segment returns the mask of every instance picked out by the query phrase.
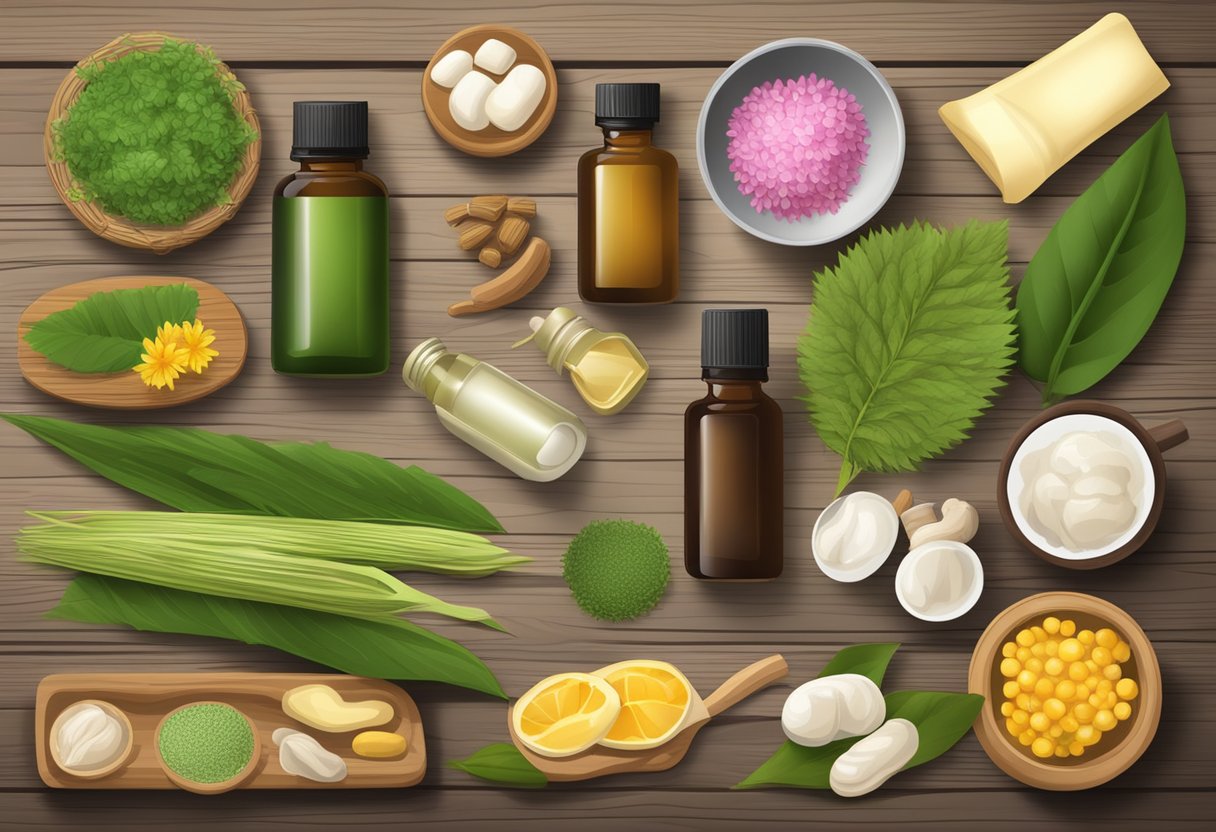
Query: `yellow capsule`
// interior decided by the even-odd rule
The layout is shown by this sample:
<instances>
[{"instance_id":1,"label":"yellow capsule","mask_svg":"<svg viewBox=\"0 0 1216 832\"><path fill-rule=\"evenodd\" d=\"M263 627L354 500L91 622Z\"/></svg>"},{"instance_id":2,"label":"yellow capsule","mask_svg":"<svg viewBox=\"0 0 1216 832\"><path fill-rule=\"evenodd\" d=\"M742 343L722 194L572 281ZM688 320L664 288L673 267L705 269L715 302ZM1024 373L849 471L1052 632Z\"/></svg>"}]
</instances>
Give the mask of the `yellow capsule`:
<instances>
[{"instance_id":1,"label":"yellow capsule","mask_svg":"<svg viewBox=\"0 0 1216 832\"><path fill-rule=\"evenodd\" d=\"M1024 669L1017 675L1017 680L1022 689L1029 692L1034 689L1037 679L1036 675L1031 671Z\"/></svg>"},{"instance_id":2,"label":"yellow capsule","mask_svg":"<svg viewBox=\"0 0 1216 832\"><path fill-rule=\"evenodd\" d=\"M1096 675L1101 673L1101 669L1095 661L1091 658L1084 661L1084 663L1091 675Z\"/></svg>"},{"instance_id":3,"label":"yellow capsule","mask_svg":"<svg viewBox=\"0 0 1216 832\"><path fill-rule=\"evenodd\" d=\"M1047 678L1040 678L1036 684L1034 692L1035 696L1041 699L1045 699L1053 695L1055 686L1051 680Z\"/></svg>"},{"instance_id":4,"label":"yellow capsule","mask_svg":"<svg viewBox=\"0 0 1216 832\"><path fill-rule=\"evenodd\" d=\"M1019 673L1022 669L1021 663L1013 658L1004 658L1000 664L1000 671L1003 676L1011 679L1016 678Z\"/></svg>"},{"instance_id":5,"label":"yellow capsule","mask_svg":"<svg viewBox=\"0 0 1216 832\"><path fill-rule=\"evenodd\" d=\"M1105 667L1113 663L1113 657L1109 649L1101 646L1097 646L1092 649L1091 658L1098 667Z\"/></svg>"},{"instance_id":6,"label":"yellow capsule","mask_svg":"<svg viewBox=\"0 0 1216 832\"><path fill-rule=\"evenodd\" d=\"M1068 752L1067 747L1061 745L1057 745L1054 750L1054 755L1059 758L1065 758L1069 756Z\"/></svg>"},{"instance_id":7,"label":"yellow capsule","mask_svg":"<svg viewBox=\"0 0 1216 832\"><path fill-rule=\"evenodd\" d=\"M1029 698L1029 710L1036 711L1041 710L1042 706L1042 700L1038 697L1032 694Z\"/></svg>"},{"instance_id":8,"label":"yellow capsule","mask_svg":"<svg viewBox=\"0 0 1216 832\"><path fill-rule=\"evenodd\" d=\"M1082 702L1087 701L1092 692L1087 684L1081 684L1076 686L1076 692L1073 699L1078 702Z\"/></svg>"},{"instance_id":9,"label":"yellow capsule","mask_svg":"<svg viewBox=\"0 0 1216 832\"><path fill-rule=\"evenodd\" d=\"M1074 661L1069 665L1068 674L1070 679L1076 682L1083 682L1088 678L1089 674L1088 668L1081 661Z\"/></svg>"},{"instance_id":10,"label":"yellow capsule","mask_svg":"<svg viewBox=\"0 0 1216 832\"><path fill-rule=\"evenodd\" d=\"M1105 706L1108 709L1113 708L1116 703L1120 701L1117 695L1113 690L1106 693Z\"/></svg>"},{"instance_id":11,"label":"yellow capsule","mask_svg":"<svg viewBox=\"0 0 1216 832\"><path fill-rule=\"evenodd\" d=\"M1082 659L1085 653L1084 645L1077 639L1069 638L1061 642L1058 653L1060 659L1067 662L1077 662Z\"/></svg>"},{"instance_id":12,"label":"yellow capsule","mask_svg":"<svg viewBox=\"0 0 1216 832\"><path fill-rule=\"evenodd\" d=\"M1029 721L1029 715L1027 711L1020 709L1015 709L1010 718L1016 723L1021 726L1026 726Z\"/></svg>"},{"instance_id":13,"label":"yellow capsule","mask_svg":"<svg viewBox=\"0 0 1216 832\"><path fill-rule=\"evenodd\" d=\"M1061 635L1065 636L1066 638L1071 637L1076 633L1076 624L1071 620L1063 620L1060 625L1059 631Z\"/></svg>"},{"instance_id":14,"label":"yellow capsule","mask_svg":"<svg viewBox=\"0 0 1216 832\"><path fill-rule=\"evenodd\" d=\"M1090 645L1094 644L1095 636L1094 632L1088 629L1083 629L1077 634L1076 638L1084 645Z\"/></svg>"},{"instance_id":15,"label":"yellow capsule","mask_svg":"<svg viewBox=\"0 0 1216 832\"><path fill-rule=\"evenodd\" d=\"M1062 727L1057 724L1053 725L1050 725L1047 732L1049 737L1057 739L1061 737L1063 733Z\"/></svg>"},{"instance_id":16,"label":"yellow capsule","mask_svg":"<svg viewBox=\"0 0 1216 832\"><path fill-rule=\"evenodd\" d=\"M1016 723L1011 719L1006 719L1005 723L1008 733L1016 737L1020 736L1023 730L1021 726Z\"/></svg>"},{"instance_id":17,"label":"yellow capsule","mask_svg":"<svg viewBox=\"0 0 1216 832\"><path fill-rule=\"evenodd\" d=\"M1117 725L1117 719L1111 710L1103 709L1096 712L1092 725L1097 729L1104 732L1112 730Z\"/></svg>"},{"instance_id":18,"label":"yellow capsule","mask_svg":"<svg viewBox=\"0 0 1216 832\"><path fill-rule=\"evenodd\" d=\"M1050 658L1058 655L1059 642L1055 639L1049 639L1045 645L1045 652Z\"/></svg>"},{"instance_id":19,"label":"yellow capsule","mask_svg":"<svg viewBox=\"0 0 1216 832\"><path fill-rule=\"evenodd\" d=\"M1130 678L1125 678L1118 680L1115 686L1116 693L1120 699L1127 700L1134 700L1138 695L1138 686L1135 680Z\"/></svg>"},{"instance_id":20,"label":"yellow capsule","mask_svg":"<svg viewBox=\"0 0 1216 832\"><path fill-rule=\"evenodd\" d=\"M1120 721L1124 721L1130 717L1132 709L1130 704L1124 700L1120 702L1116 703L1112 710L1113 715Z\"/></svg>"},{"instance_id":21,"label":"yellow capsule","mask_svg":"<svg viewBox=\"0 0 1216 832\"><path fill-rule=\"evenodd\" d=\"M1101 694L1094 693L1088 698L1088 703L1096 709L1104 707L1106 699Z\"/></svg>"},{"instance_id":22,"label":"yellow capsule","mask_svg":"<svg viewBox=\"0 0 1216 832\"><path fill-rule=\"evenodd\" d=\"M1015 639L1017 643L1023 647L1029 648L1035 641L1033 634L1027 629L1023 629L1017 633Z\"/></svg>"},{"instance_id":23,"label":"yellow capsule","mask_svg":"<svg viewBox=\"0 0 1216 832\"><path fill-rule=\"evenodd\" d=\"M1017 707L1028 711L1031 707L1029 694L1022 692L1017 695L1016 700Z\"/></svg>"},{"instance_id":24,"label":"yellow capsule","mask_svg":"<svg viewBox=\"0 0 1216 832\"><path fill-rule=\"evenodd\" d=\"M1050 657L1044 663L1044 672L1053 677L1059 677L1065 672L1066 666L1063 661L1055 657Z\"/></svg>"},{"instance_id":25,"label":"yellow capsule","mask_svg":"<svg viewBox=\"0 0 1216 832\"><path fill-rule=\"evenodd\" d=\"M352 741L352 750L359 756L372 759L391 758L405 753L407 742L404 736L392 732L378 731L364 731L355 736Z\"/></svg>"},{"instance_id":26,"label":"yellow capsule","mask_svg":"<svg viewBox=\"0 0 1216 832\"><path fill-rule=\"evenodd\" d=\"M1030 647L1031 652L1034 657L1041 658L1045 658L1045 643L1037 642Z\"/></svg>"},{"instance_id":27,"label":"yellow capsule","mask_svg":"<svg viewBox=\"0 0 1216 832\"><path fill-rule=\"evenodd\" d=\"M1130 647L1126 642L1120 641L1112 648L1112 655L1117 662L1125 662L1129 660L1131 654Z\"/></svg>"},{"instance_id":28,"label":"yellow capsule","mask_svg":"<svg viewBox=\"0 0 1216 832\"><path fill-rule=\"evenodd\" d=\"M1006 698L1010 699L1018 695L1020 691L1020 687L1015 680L1005 681L1003 688L1003 693Z\"/></svg>"},{"instance_id":29,"label":"yellow capsule","mask_svg":"<svg viewBox=\"0 0 1216 832\"><path fill-rule=\"evenodd\" d=\"M1114 689L1112 681L1105 679L1101 679L1095 687L1095 692L1104 696Z\"/></svg>"},{"instance_id":30,"label":"yellow capsule","mask_svg":"<svg viewBox=\"0 0 1216 832\"><path fill-rule=\"evenodd\" d=\"M1111 628L1101 628L1095 634L1095 640L1097 644L1105 648L1111 648L1115 647L1119 640L1117 635Z\"/></svg>"},{"instance_id":31,"label":"yellow capsule","mask_svg":"<svg viewBox=\"0 0 1216 832\"><path fill-rule=\"evenodd\" d=\"M1081 725L1078 731L1082 729L1093 720L1096 710L1093 706L1085 702L1075 704L1072 714Z\"/></svg>"},{"instance_id":32,"label":"yellow capsule","mask_svg":"<svg viewBox=\"0 0 1216 832\"><path fill-rule=\"evenodd\" d=\"M1075 733L1079 727L1079 723L1075 717L1071 715L1066 715L1061 718L1059 723L1066 733Z\"/></svg>"},{"instance_id":33,"label":"yellow capsule","mask_svg":"<svg viewBox=\"0 0 1216 832\"><path fill-rule=\"evenodd\" d=\"M1012 715L1014 708L1014 703L1006 701L1002 704L1000 710L1001 714L1005 717L1009 717Z\"/></svg>"},{"instance_id":34,"label":"yellow capsule","mask_svg":"<svg viewBox=\"0 0 1216 832\"><path fill-rule=\"evenodd\" d=\"M1051 720L1060 720L1067 712L1067 707L1064 702L1056 698L1049 698L1044 702L1043 709L1043 713Z\"/></svg>"},{"instance_id":35,"label":"yellow capsule","mask_svg":"<svg viewBox=\"0 0 1216 832\"><path fill-rule=\"evenodd\" d=\"M1088 678L1085 683L1088 688L1092 691L1096 691L1097 685L1101 682L1101 677L1095 675Z\"/></svg>"},{"instance_id":36,"label":"yellow capsule","mask_svg":"<svg viewBox=\"0 0 1216 832\"><path fill-rule=\"evenodd\" d=\"M1030 715L1029 724L1031 728L1038 732L1046 732L1051 726L1051 720L1045 713L1037 712Z\"/></svg>"},{"instance_id":37,"label":"yellow capsule","mask_svg":"<svg viewBox=\"0 0 1216 832\"><path fill-rule=\"evenodd\" d=\"M1032 657L1032 653L1028 647L1019 647L1015 653L1015 658L1024 663Z\"/></svg>"},{"instance_id":38,"label":"yellow capsule","mask_svg":"<svg viewBox=\"0 0 1216 832\"><path fill-rule=\"evenodd\" d=\"M1072 700L1076 693L1076 684L1072 681L1068 679L1064 679L1057 683L1055 690L1055 695L1057 699L1067 702Z\"/></svg>"},{"instance_id":39,"label":"yellow capsule","mask_svg":"<svg viewBox=\"0 0 1216 832\"><path fill-rule=\"evenodd\" d=\"M1046 640L1047 634L1044 628L1036 625L1030 628L1032 634L1037 642L1042 642Z\"/></svg>"},{"instance_id":40,"label":"yellow capsule","mask_svg":"<svg viewBox=\"0 0 1216 832\"><path fill-rule=\"evenodd\" d=\"M1021 745L1026 746L1030 746L1031 744L1036 738L1035 731L1028 729L1018 734L1018 739Z\"/></svg>"},{"instance_id":41,"label":"yellow capsule","mask_svg":"<svg viewBox=\"0 0 1216 832\"><path fill-rule=\"evenodd\" d=\"M1034 740L1031 746L1031 750L1037 757L1044 758L1052 757L1054 744L1048 738L1039 738Z\"/></svg>"},{"instance_id":42,"label":"yellow capsule","mask_svg":"<svg viewBox=\"0 0 1216 832\"><path fill-rule=\"evenodd\" d=\"M1122 676L1122 670L1119 664L1111 664L1106 666L1101 670L1104 678L1113 682L1119 680Z\"/></svg>"},{"instance_id":43,"label":"yellow capsule","mask_svg":"<svg viewBox=\"0 0 1216 832\"><path fill-rule=\"evenodd\" d=\"M1032 655L1025 663L1025 669L1029 670L1035 674L1039 674L1043 672L1043 663L1041 659Z\"/></svg>"},{"instance_id":44,"label":"yellow capsule","mask_svg":"<svg viewBox=\"0 0 1216 832\"><path fill-rule=\"evenodd\" d=\"M1079 741L1073 740L1068 746L1068 751L1071 756L1081 756L1084 752L1084 746Z\"/></svg>"},{"instance_id":45,"label":"yellow capsule","mask_svg":"<svg viewBox=\"0 0 1216 832\"><path fill-rule=\"evenodd\" d=\"M1089 746L1094 744L1100 740L1102 733L1091 725L1081 725L1076 734L1076 739L1084 746Z\"/></svg>"},{"instance_id":46,"label":"yellow capsule","mask_svg":"<svg viewBox=\"0 0 1216 832\"><path fill-rule=\"evenodd\" d=\"M1016 642L1006 642L1002 647L1002 656L1005 658L1010 658L1015 655L1017 648Z\"/></svg>"},{"instance_id":47,"label":"yellow capsule","mask_svg":"<svg viewBox=\"0 0 1216 832\"><path fill-rule=\"evenodd\" d=\"M1054 634L1059 632L1061 624L1060 619L1053 616L1049 616L1044 619L1043 628L1048 634Z\"/></svg>"}]
</instances>

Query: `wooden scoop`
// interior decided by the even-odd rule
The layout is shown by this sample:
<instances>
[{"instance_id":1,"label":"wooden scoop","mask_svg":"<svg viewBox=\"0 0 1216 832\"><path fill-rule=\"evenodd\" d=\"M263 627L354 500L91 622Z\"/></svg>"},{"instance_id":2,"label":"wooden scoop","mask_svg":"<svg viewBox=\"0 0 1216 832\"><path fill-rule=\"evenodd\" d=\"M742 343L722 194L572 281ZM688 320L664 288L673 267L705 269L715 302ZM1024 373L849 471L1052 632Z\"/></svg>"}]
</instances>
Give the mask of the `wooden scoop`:
<instances>
[{"instance_id":1,"label":"wooden scoop","mask_svg":"<svg viewBox=\"0 0 1216 832\"><path fill-rule=\"evenodd\" d=\"M675 766L685 757L696 734L709 720L753 694L788 675L788 666L782 655L774 655L754 663L734 674L704 700L693 689L689 711L680 732L664 744L652 749L629 751L596 746L576 755L562 758L549 758L537 754L526 747L515 734L509 708L508 725L512 740L520 752L551 781L579 781L618 773L663 771Z\"/></svg>"}]
</instances>

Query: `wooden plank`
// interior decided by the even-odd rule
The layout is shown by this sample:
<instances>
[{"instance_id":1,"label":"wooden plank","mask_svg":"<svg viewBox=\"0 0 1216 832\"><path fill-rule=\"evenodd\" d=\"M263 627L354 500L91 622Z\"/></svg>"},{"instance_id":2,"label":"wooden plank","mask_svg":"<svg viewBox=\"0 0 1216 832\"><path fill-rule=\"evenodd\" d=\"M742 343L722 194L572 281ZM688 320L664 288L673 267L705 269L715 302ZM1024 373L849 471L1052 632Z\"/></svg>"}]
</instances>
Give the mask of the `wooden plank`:
<instances>
[{"instance_id":1,"label":"wooden plank","mask_svg":"<svg viewBox=\"0 0 1216 832\"><path fill-rule=\"evenodd\" d=\"M726 0L671 0L657 5L636 0L610 5L586 2L521 0L506 8L490 0L467 0L461 4L381 3L359 0L343 5L339 14L326 0L300 0L287 9L267 0L234 4L196 4L168 7L151 0L129 0L118 7L99 0L21 0L6 3L0 16L0 53L9 61L74 61L122 32L159 29L208 42L226 61L426 61L446 38L463 27L492 21L513 25L533 35L556 61L729 62L766 41L782 36L803 35L836 40L878 61L1011 61L1025 64L1063 43L1112 9L1104 2L951 2L943 0L913 4L887 0L842 4L825 1L768 0L741 4ZM1210 61L1216 26L1203 0L1129 0L1121 5L1158 61Z\"/></svg>"}]
</instances>

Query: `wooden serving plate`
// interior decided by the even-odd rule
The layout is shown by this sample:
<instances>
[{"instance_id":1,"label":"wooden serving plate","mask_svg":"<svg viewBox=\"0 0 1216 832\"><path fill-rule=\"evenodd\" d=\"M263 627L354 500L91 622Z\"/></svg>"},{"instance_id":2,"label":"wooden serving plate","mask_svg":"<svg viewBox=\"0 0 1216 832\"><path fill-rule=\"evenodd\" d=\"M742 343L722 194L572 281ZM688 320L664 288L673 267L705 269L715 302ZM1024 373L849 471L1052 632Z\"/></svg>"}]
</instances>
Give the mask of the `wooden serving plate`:
<instances>
[{"instance_id":1,"label":"wooden serving plate","mask_svg":"<svg viewBox=\"0 0 1216 832\"><path fill-rule=\"evenodd\" d=\"M44 678L37 688L35 724L37 766L42 779L49 787L71 789L177 789L162 767L155 746L155 731L166 714L180 706L208 700L229 704L247 716L254 725L260 749L253 773L236 787L242 789L315 789L402 788L418 784L426 770L426 753L421 719L416 704L404 690L388 682L338 674L230 673L57 674ZM84 698L109 702L124 712L133 726L134 752L126 766L103 778L87 779L66 773L52 760L49 727L66 707ZM358 731L327 733L301 723L282 712L281 697L288 689L308 684L327 684L348 700L378 699L392 703L395 713L392 722L369 729L397 732L407 737L407 751L396 759L364 759L354 754L350 743ZM345 759L349 775L338 783L321 783L285 772L278 763L278 749L270 737L275 728L288 727L310 734L327 749Z\"/></svg>"},{"instance_id":2,"label":"wooden serving plate","mask_svg":"<svg viewBox=\"0 0 1216 832\"><path fill-rule=\"evenodd\" d=\"M478 25L460 31L447 40L435 53L424 72L422 80L422 98L425 112L432 127L447 143L468 154L481 157L498 157L512 154L529 146L549 127L556 110L558 87L556 72L546 52L534 39L517 29L496 25ZM541 70L546 80L546 91L530 118L519 130L507 133L492 125L480 131L473 132L460 127L451 116L449 106L450 91L431 80L431 70L437 61L452 50L464 50L474 55L481 44L494 37L512 47L518 54L514 66L523 63L532 64ZM487 75L500 83L505 77L474 66L475 70Z\"/></svg>"},{"instance_id":3,"label":"wooden serving plate","mask_svg":"<svg viewBox=\"0 0 1216 832\"><path fill-rule=\"evenodd\" d=\"M1150 744L1157 730L1162 707L1162 680L1157 658L1148 637L1129 614L1104 599L1073 592L1046 592L1020 600L996 616L982 634L973 652L968 673L968 691L985 696L986 702L973 728L985 752L1002 771L1027 785L1046 790L1070 791L1092 788L1113 779L1135 763ZM1000 708L1004 698L1001 688L1004 681L999 669L1002 645L1024 627L1049 615L1075 620L1079 629L1110 626L1131 646L1131 658L1122 665L1127 676L1136 680L1140 692L1132 702L1132 715L1078 757L1039 759L1006 732Z\"/></svg>"},{"instance_id":4,"label":"wooden serving plate","mask_svg":"<svg viewBox=\"0 0 1216 832\"><path fill-rule=\"evenodd\" d=\"M247 334L240 311L228 296L212 284L188 277L123 276L96 279L67 285L44 294L27 307L18 321L17 344L19 365L26 380L39 390L72 403L101 408L140 410L173 407L203 398L230 383L242 370L247 354ZM207 328L215 330L216 340L211 346L220 352L202 374L185 373L177 380L173 391L147 387L138 374L132 371L96 374L77 373L51 362L29 346L24 337L33 324L54 312L65 310L93 293L182 282L195 288L199 295L198 317Z\"/></svg>"},{"instance_id":5,"label":"wooden serving plate","mask_svg":"<svg viewBox=\"0 0 1216 832\"><path fill-rule=\"evenodd\" d=\"M703 700L694 688L689 710L684 721L684 727L672 739L653 749L634 751L595 746L578 754L561 758L552 758L538 755L523 744L515 733L510 708L507 716L508 728L513 742L527 760L553 782L578 781L627 772L655 772L670 769L684 759L698 731L714 717L753 694L785 677L788 673L788 664L781 655L772 655L737 672Z\"/></svg>"}]
</instances>

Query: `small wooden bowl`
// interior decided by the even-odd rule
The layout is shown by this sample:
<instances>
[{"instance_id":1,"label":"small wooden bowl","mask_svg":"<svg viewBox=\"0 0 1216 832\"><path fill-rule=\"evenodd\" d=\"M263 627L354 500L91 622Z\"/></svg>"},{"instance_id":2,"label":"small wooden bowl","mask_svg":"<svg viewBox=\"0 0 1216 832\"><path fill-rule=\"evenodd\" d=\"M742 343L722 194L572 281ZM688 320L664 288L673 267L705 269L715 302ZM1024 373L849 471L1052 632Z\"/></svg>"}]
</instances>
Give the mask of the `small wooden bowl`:
<instances>
[{"instance_id":1,"label":"small wooden bowl","mask_svg":"<svg viewBox=\"0 0 1216 832\"><path fill-rule=\"evenodd\" d=\"M1001 462L998 476L997 491L998 504L1002 519L1009 532L1024 548L1051 563L1071 569L1084 570L1100 568L1122 560L1143 546L1151 536L1162 513L1166 481L1166 469L1162 453L1188 440L1188 433L1184 424L1176 419L1146 429L1133 415L1117 407L1095 400L1074 400L1049 408L1027 422L1012 439ZM1073 414L1088 414L1109 419L1130 431L1144 448L1151 466L1151 475L1154 485L1152 502L1145 518L1133 537L1117 549L1095 557L1064 558L1044 549L1028 537L1020 524L1009 499L1008 482L1015 457L1019 449L1036 430L1048 422L1060 417Z\"/></svg>"},{"instance_id":2,"label":"small wooden bowl","mask_svg":"<svg viewBox=\"0 0 1216 832\"><path fill-rule=\"evenodd\" d=\"M238 788L250 779L256 771L260 763L262 747L257 727L245 713L224 702L205 700L187 703L168 712L157 724L152 740L156 747L157 758L162 770L169 780L182 789L199 794L218 794ZM252 734L253 744L249 762L237 775L226 780L213 783L204 783L184 778L173 770L164 760L160 753L159 739L161 731L166 721L175 714L184 709L204 704L214 704L232 708L246 721Z\"/></svg>"},{"instance_id":3,"label":"small wooden bowl","mask_svg":"<svg viewBox=\"0 0 1216 832\"><path fill-rule=\"evenodd\" d=\"M154 51L160 48L166 39L180 39L166 33L153 31L124 34L79 61L60 84L53 99L44 130L44 155L47 169L55 189L63 203L83 224L100 237L125 246L149 250L159 254L164 254L205 237L235 215L251 189L259 171L262 136L259 122L247 91L242 86L235 94L234 106L238 113L257 133L258 137L246 147L242 167L227 189L231 200L226 204L214 206L191 218L182 226L170 227L138 224L103 211L96 202L69 198L76 184L66 162L55 158L53 122L65 116L88 84L76 71L85 66L114 59L134 51ZM222 78L237 79L227 65L221 63L217 69Z\"/></svg>"},{"instance_id":4,"label":"small wooden bowl","mask_svg":"<svg viewBox=\"0 0 1216 832\"><path fill-rule=\"evenodd\" d=\"M53 723L50 732L51 741L49 745L52 758L60 770L65 774L80 780L95 780L103 778L119 770L130 762L134 746L134 733L132 724L125 712L108 702L96 699L85 699L76 702L64 709ZM54 740L64 719L75 709L83 705L95 705L122 724L126 738L124 748L112 762L100 768L84 771L69 767L61 760L58 745Z\"/></svg>"},{"instance_id":5,"label":"small wooden bowl","mask_svg":"<svg viewBox=\"0 0 1216 832\"><path fill-rule=\"evenodd\" d=\"M468 154L481 157L499 157L515 153L529 146L549 127L556 110L558 87L556 72L547 54L537 42L519 30L497 25L478 25L460 31L447 40L436 52L425 70L422 80L422 98L425 112L433 128L447 143ZM497 38L513 48L518 54L514 66L523 63L532 64L541 70L546 80L546 90L538 106L524 126L513 132L505 132L492 125L481 131L469 131L459 126L451 116L449 108L450 91L431 80L431 71L437 61L452 50L462 49L474 55L481 44L492 38ZM499 82L506 77L473 67Z\"/></svg>"},{"instance_id":6,"label":"small wooden bowl","mask_svg":"<svg viewBox=\"0 0 1216 832\"><path fill-rule=\"evenodd\" d=\"M1022 599L998 614L983 632L974 649L969 668L968 689L985 697L985 704L973 729L989 758L1008 775L1028 785L1045 790L1071 791L1096 787L1116 777L1132 765L1149 746L1157 730L1162 707L1162 682L1158 661L1148 637L1131 616L1122 609L1100 598L1073 592L1048 592ZM1001 712L1003 678L1000 673L1001 647L1026 625L1039 622L1047 615L1073 619L1080 628L1111 627L1131 646L1131 658L1122 665L1139 686L1131 716L1078 757L1039 759L1005 730Z\"/></svg>"}]
</instances>

